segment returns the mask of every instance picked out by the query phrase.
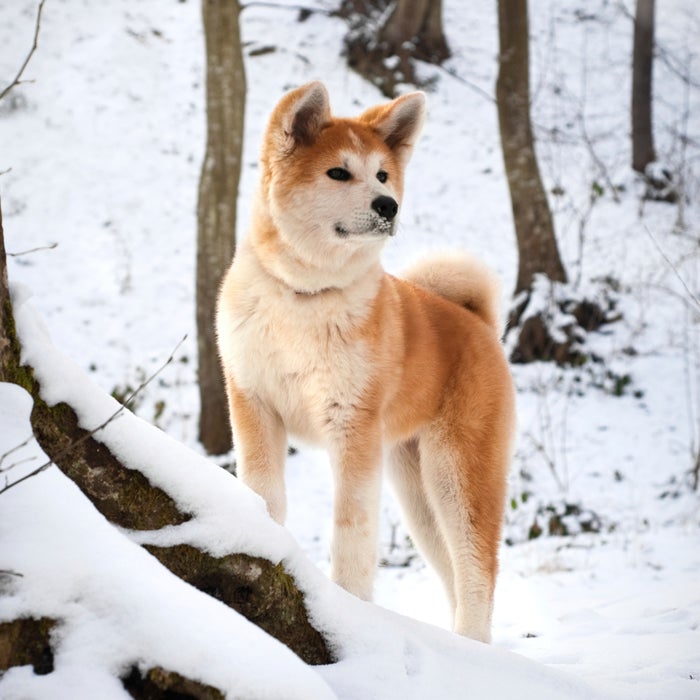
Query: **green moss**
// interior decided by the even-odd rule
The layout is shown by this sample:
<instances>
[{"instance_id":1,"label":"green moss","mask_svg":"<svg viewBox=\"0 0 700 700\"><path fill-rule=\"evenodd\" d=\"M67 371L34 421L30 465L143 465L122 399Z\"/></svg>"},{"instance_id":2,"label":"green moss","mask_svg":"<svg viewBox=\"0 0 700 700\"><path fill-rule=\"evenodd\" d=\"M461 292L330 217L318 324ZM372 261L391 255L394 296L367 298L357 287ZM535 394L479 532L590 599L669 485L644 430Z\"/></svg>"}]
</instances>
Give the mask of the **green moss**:
<instances>
[{"instance_id":1,"label":"green moss","mask_svg":"<svg viewBox=\"0 0 700 700\"><path fill-rule=\"evenodd\" d=\"M25 365L20 365L21 349L17 333L10 298L5 298L3 306L2 320L3 324L2 332L8 344L3 350L0 356L2 360L0 364L0 380L16 384L32 394L36 384L32 368Z\"/></svg>"},{"instance_id":2,"label":"green moss","mask_svg":"<svg viewBox=\"0 0 700 700\"><path fill-rule=\"evenodd\" d=\"M303 595L281 563L274 564L267 560L240 553L231 554L223 557L214 557L191 546L182 544L169 547L144 546L145 548L175 574L201 591L223 602L285 644L308 664L327 664L333 661L332 655L322 636L310 623Z\"/></svg>"}]
</instances>

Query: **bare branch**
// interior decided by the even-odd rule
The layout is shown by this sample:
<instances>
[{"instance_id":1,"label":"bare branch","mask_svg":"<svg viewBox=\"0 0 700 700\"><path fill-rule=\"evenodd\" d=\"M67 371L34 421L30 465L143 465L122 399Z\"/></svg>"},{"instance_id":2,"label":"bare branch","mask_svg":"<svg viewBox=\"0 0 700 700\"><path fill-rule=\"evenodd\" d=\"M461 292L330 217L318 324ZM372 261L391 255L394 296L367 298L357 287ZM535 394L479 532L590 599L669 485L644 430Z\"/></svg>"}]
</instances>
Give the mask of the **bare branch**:
<instances>
[{"instance_id":1,"label":"bare branch","mask_svg":"<svg viewBox=\"0 0 700 700\"><path fill-rule=\"evenodd\" d=\"M496 97L476 84L466 79L457 73L456 69L446 67L442 65L438 65L437 67L454 79L467 87L473 92L491 103L496 104Z\"/></svg>"},{"instance_id":2,"label":"bare branch","mask_svg":"<svg viewBox=\"0 0 700 700\"><path fill-rule=\"evenodd\" d=\"M35 439L33 434L30 434L29 437L19 444L0 455L0 472L8 470L14 466L14 464L2 469L2 464L6 458L18 450L24 447L28 444Z\"/></svg>"},{"instance_id":3,"label":"bare branch","mask_svg":"<svg viewBox=\"0 0 700 700\"><path fill-rule=\"evenodd\" d=\"M40 0L37 12L33 42L32 46L17 74L11 83L0 92L0 100L2 100L11 90L22 82L21 77L38 46L38 38L40 29L41 17L45 1L46 0Z\"/></svg>"},{"instance_id":4,"label":"bare branch","mask_svg":"<svg viewBox=\"0 0 700 700\"><path fill-rule=\"evenodd\" d=\"M22 477L10 483L6 478L5 486L0 489L0 495L8 491L12 488L29 479L41 473L50 467L54 463L49 460L36 469Z\"/></svg>"},{"instance_id":5,"label":"bare branch","mask_svg":"<svg viewBox=\"0 0 700 700\"><path fill-rule=\"evenodd\" d=\"M59 243L55 242L44 246L40 246L30 249L14 253L6 252L7 257L19 257L41 251L47 250L51 250L55 249Z\"/></svg>"},{"instance_id":6,"label":"bare branch","mask_svg":"<svg viewBox=\"0 0 700 700\"><path fill-rule=\"evenodd\" d=\"M664 251L652 232L646 224L644 224L644 228L651 239L656 249L675 275L683 287L691 301L692 301L696 311L700 310L700 300L696 294L692 291L681 275L678 269Z\"/></svg>"},{"instance_id":7,"label":"bare branch","mask_svg":"<svg viewBox=\"0 0 700 700\"><path fill-rule=\"evenodd\" d=\"M0 576L9 576L20 577L20 578L24 576L24 574L10 570L0 570Z\"/></svg>"}]
</instances>

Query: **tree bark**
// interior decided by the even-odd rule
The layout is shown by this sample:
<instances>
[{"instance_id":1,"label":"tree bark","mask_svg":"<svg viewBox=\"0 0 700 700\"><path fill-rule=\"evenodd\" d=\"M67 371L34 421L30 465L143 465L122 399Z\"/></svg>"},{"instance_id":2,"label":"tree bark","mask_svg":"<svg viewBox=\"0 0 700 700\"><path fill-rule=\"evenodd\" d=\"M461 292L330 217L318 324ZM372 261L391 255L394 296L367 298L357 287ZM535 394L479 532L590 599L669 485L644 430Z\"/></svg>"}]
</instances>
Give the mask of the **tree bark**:
<instances>
[{"instance_id":1,"label":"tree bark","mask_svg":"<svg viewBox=\"0 0 700 700\"><path fill-rule=\"evenodd\" d=\"M137 700L225 700L225 694L219 689L185 677L175 672L158 667L148 669L145 673L141 673L138 668L134 667L127 676L121 679L124 687L131 696Z\"/></svg>"},{"instance_id":2,"label":"tree bark","mask_svg":"<svg viewBox=\"0 0 700 700\"><path fill-rule=\"evenodd\" d=\"M239 3L235 0L202 0L202 11L206 48L206 74L207 144L199 182L196 291L200 404L199 439L209 454L223 454L231 448L231 438L226 397L215 336L215 310L220 283L234 254L238 187L241 167L246 87L239 26Z\"/></svg>"},{"instance_id":3,"label":"tree bark","mask_svg":"<svg viewBox=\"0 0 700 700\"><path fill-rule=\"evenodd\" d=\"M438 65L450 56L450 50L443 30L442 13L442 0L397 0L388 17L383 19L389 4L386 0L345 0L339 13L349 19L351 28L345 40L348 65L379 88L386 97L395 97L397 86L403 83L411 83L418 86L430 83L431 79L421 82L418 77L415 63L416 59Z\"/></svg>"},{"instance_id":4,"label":"tree bark","mask_svg":"<svg viewBox=\"0 0 700 700\"><path fill-rule=\"evenodd\" d=\"M81 428L75 411L64 402L51 407L41 398L41 388L31 367L21 364L20 342L16 332L8 283L1 207L0 210L0 380L18 384L30 393L34 401L31 422L35 437L46 454L66 476L70 477L101 513L113 524L132 529L151 530L179 524L191 518L190 514L181 512L170 495L151 484L135 465L122 464L94 434ZM302 593L281 565L242 553L232 553L222 557L215 557L188 545L181 544L168 547L144 547L171 571L199 589L230 606L288 646L308 664L325 664L332 662L332 655L321 634L310 624Z\"/></svg>"},{"instance_id":5,"label":"tree bark","mask_svg":"<svg viewBox=\"0 0 700 700\"><path fill-rule=\"evenodd\" d=\"M415 57L438 65L448 58L450 53L442 25L442 0L398 0L394 9L379 34L380 42L385 42L388 48L387 55L398 54L406 44L412 45L412 52Z\"/></svg>"},{"instance_id":6,"label":"tree bark","mask_svg":"<svg viewBox=\"0 0 700 700\"><path fill-rule=\"evenodd\" d=\"M519 264L515 293L530 289L535 274L543 272L550 280L564 282L568 279L557 248L553 223L537 162L530 116L528 14L526 0L498 0L499 41L499 69L496 88L500 133L505 166L509 187L519 255Z\"/></svg>"},{"instance_id":7,"label":"tree bark","mask_svg":"<svg viewBox=\"0 0 700 700\"><path fill-rule=\"evenodd\" d=\"M56 621L49 618L21 618L8 622L0 623L0 675L11 667L31 665L36 675L45 675L54 671L54 655L50 643L50 635L56 625Z\"/></svg>"},{"instance_id":8,"label":"tree bark","mask_svg":"<svg viewBox=\"0 0 700 700\"><path fill-rule=\"evenodd\" d=\"M637 0L634 27L633 56L633 70L631 105L632 147L632 168L643 174L647 165L656 159L653 137L652 120L652 88L655 0Z\"/></svg>"}]
</instances>

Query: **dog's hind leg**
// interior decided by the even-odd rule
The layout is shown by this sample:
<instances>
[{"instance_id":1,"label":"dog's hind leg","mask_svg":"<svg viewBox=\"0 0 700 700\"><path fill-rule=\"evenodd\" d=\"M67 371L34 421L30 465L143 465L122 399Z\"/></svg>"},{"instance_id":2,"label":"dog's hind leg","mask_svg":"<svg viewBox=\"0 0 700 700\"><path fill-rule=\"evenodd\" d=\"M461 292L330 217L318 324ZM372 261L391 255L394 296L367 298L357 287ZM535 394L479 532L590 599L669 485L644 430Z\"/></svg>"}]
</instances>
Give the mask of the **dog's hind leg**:
<instances>
[{"instance_id":1,"label":"dog's hind leg","mask_svg":"<svg viewBox=\"0 0 700 700\"><path fill-rule=\"evenodd\" d=\"M448 598L453 614L456 604L452 564L448 549L437 523L434 512L428 502L420 468L420 459L417 439L414 438L394 445L389 454L388 465L388 474L402 509L403 515L410 534L419 550L425 558L435 569L442 580L447 593Z\"/></svg>"},{"instance_id":2,"label":"dog's hind leg","mask_svg":"<svg viewBox=\"0 0 700 700\"><path fill-rule=\"evenodd\" d=\"M504 505L508 450L503 450L487 437L480 439L473 435L468 440L465 433L452 423L441 425L439 421L421 436L419 448L421 467L427 498L448 549L453 568L455 601L453 628L455 632L485 642L490 642L493 596L498 565L498 553ZM461 433L461 440L454 439Z\"/></svg>"}]
</instances>

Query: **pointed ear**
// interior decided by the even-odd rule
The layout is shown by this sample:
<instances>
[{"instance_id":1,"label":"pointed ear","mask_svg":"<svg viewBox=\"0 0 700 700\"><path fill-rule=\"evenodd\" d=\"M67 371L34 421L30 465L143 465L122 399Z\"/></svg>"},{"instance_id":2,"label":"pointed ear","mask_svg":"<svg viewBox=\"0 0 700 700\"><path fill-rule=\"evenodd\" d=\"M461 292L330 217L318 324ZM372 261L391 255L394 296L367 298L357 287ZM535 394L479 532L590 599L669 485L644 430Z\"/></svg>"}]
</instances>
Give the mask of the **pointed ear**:
<instances>
[{"instance_id":1,"label":"pointed ear","mask_svg":"<svg viewBox=\"0 0 700 700\"><path fill-rule=\"evenodd\" d=\"M374 129L404 165L407 162L418 139L425 119L425 95L421 92L414 92L402 96L385 105L380 105L369 109L361 115L360 119Z\"/></svg>"},{"instance_id":2,"label":"pointed ear","mask_svg":"<svg viewBox=\"0 0 700 700\"><path fill-rule=\"evenodd\" d=\"M291 150L297 145L310 146L316 139L325 125L330 122L331 117L328 93L323 84L319 82L312 82L288 93L282 99L276 108L270 120L269 130L275 141L281 146L286 144L286 150Z\"/></svg>"}]
</instances>

